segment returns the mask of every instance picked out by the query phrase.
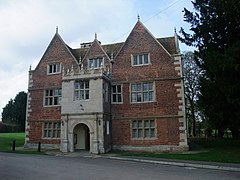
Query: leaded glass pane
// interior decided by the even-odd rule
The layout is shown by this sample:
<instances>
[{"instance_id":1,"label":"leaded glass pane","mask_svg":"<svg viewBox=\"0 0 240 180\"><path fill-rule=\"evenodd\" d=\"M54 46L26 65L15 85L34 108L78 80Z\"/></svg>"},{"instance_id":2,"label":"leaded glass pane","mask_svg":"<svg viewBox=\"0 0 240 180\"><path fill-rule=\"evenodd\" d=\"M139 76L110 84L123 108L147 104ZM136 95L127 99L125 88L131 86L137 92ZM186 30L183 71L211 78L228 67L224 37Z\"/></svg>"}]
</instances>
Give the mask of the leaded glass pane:
<instances>
[{"instance_id":1,"label":"leaded glass pane","mask_svg":"<svg viewBox=\"0 0 240 180\"><path fill-rule=\"evenodd\" d=\"M136 93L132 93L131 98L132 98L132 102L136 102L137 100Z\"/></svg>"},{"instance_id":2,"label":"leaded glass pane","mask_svg":"<svg viewBox=\"0 0 240 180\"><path fill-rule=\"evenodd\" d=\"M121 93L121 85L117 85L117 92L120 93Z\"/></svg>"},{"instance_id":3,"label":"leaded glass pane","mask_svg":"<svg viewBox=\"0 0 240 180\"><path fill-rule=\"evenodd\" d=\"M153 92L149 92L149 101L153 101Z\"/></svg>"},{"instance_id":4,"label":"leaded glass pane","mask_svg":"<svg viewBox=\"0 0 240 180\"><path fill-rule=\"evenodd\" d=\"M85 81L85 88L88 89L89 89L89 81Z\"/></svg>"},{"instance_id":5,"label":"leaded glass pane","mask_svg":"<svg viewBox=\"0 0 240 180\"><path fill-rule=\"evenodd\" d=\"M143 99L144 102L149 101L149 97L147 92L144 92L144 101Z\"/></svg>"},{"instance_id":6,"label":"leaded glass pane","mask_svg":"<svg viewBox=\"0 0 240 180\"><path fill-rule=\"evenodd\" d=\"M119 94L118 96L117 94L117 99L118 97L117 102L121 102L122 101L121 98L121 94Z\"/></svg>"},{"instance_id":7,"label":"leaded glass pane","mask_svg":"<svg viewBox=\"0 0 240 180\"><path fill-rule=\"evenodd\" d=\"M113 93L116 93L117 91L117 86L115 85L111 87L113 88L112 89Z\"/></svg>"},{"instance_id":8,"label":"leaded glass pane","mask_svg":"<svg viewBox=\"0 0 240 180\"><path fill-rule=\"evenodd\" d=\"M143 84L139 83L137 85L137 91L141 91L142 89L142 85Z\"/></svg>"},{"instance_id":9,"label":"leaded glass pane","mask_svg":"<svg viewBox=\"0 0 240 180\"><path fill-rule=\"evenodd\" d=\"M137 102L141 102L142 96L141 98L141 93L137 93Z\"/></svg>"},{"instance_id":10,"label":"leaded glass pane","mask_svg":"<svg viewBox=\"0 0 240 180\"><path fill-rule=\"evenodd\" d=\"M135 54L133 57L133 65L137 65L138 64L137 57Z\"/></svg>"},{"instance_id":11,"label":"leaded glass pane","mask_svg":"<svg viewBox=\"0 0 240 180\"><path fill-rule=\"evenodd\" d=\"M138 127L141 128L142 128L142 120L138 121Z\"/></svg>"},{"instance_id":12,"label":"leaded glass pane","mask_svg":"<svg viewBox=\"0 0 240 180\"><path fill-rule=\"evenodd\" d=\"M142 55L139 55L139 63L140 65L143 64L143 59Z\"/></svg>"},{"instance_id":13,"label":"leaded glass pane","mask_svg":"<svg viewBox=\"0 0 240 180\"><path fill-rule=\"evenodd\" d=\"M155 127L155 121L154 120L150 120L150 127Z\"/></svg>"},{"instance_id":14,"label":"leaded glass pane","mask_svg":"<svg viewBox=\"0 0 240 180\"><path fill-rule=\"evenodd\" d=\"M132 84L131 87L132 92L137 90L136 85L137 84Z\"/></svg>"},{"instance_id":15,"label":"leaded glass pane","mask_svg":"<svg viewBox=\"0 0 240 180\"><path fill-rule=\"evenodd\" d=\"M133 128L137 128L137 121L132 121L132 126Z\"/></svg>"},{"instance_id":16,"label":"leaded glass pane","mask_svg":"<svg viewBox=\"0 0 240 180\"><path fill-rule=\"evenodd\" d=\"M150 132L150 137L155 137L155 129L151 129Z\"/></svg>"},{"instance_id":17,"label":"leaded glass pane","mask_svg":"<svg viewBox=\"0 0 240 180\"><path fill-rule=\"evenodd\" d=\"M138 130L134 129L132 131L132 136L133 138L137 138L137 134L138 136L137 132L137 131Z\"/></svg>"},{"instance_id":18,"label":"leaded glass pane","mask_svg":"<svg viewBox=\"0 0 240 180\"><path fill-rule=\"evenodd\" d=\"M144 64L148 64L148 54L144 54Z\"/></svg>"},{"instance_id":19,"label":"leaded glass pane","mask_svg":"<svg viewBox=\"0 0 240 180\"><path fill-rule=\"evenodd\" d=\"M149 84L149 90L153 90L153 83L151 82L147 84Z\"/></svg>"},{"instance_id":20,"label":"leaded glass pane","mask_svg":"<svg viewBox=\"0 0 240 180\"><path fill-rule=\"evenodd\" d=\"M148 90L148 83L143 83L143 90L146 91Z\"/></svg>"},{"instance_id":21,"label":"leaded glass pane","mask_svg":"<svg viewBox=\"0 0 240 180\"><path fill-rule=\"evenodd\" d=\"M145 138L149 138L150 137L150 133L149 129L145 129L144 132L144 136Z\"/></svg>"},{"instance_id":22,"label":"leaded glass pane","mask_svg":"<svg viewBox=\"0 0 240 180\"><path fill-rule=\"evenodd\" d=\"M85 91L86 95L86 99L89 99L89 90L87 90Z\"/></svg>"},{"instance_id":23,"label":"leaded glass pane","mask_svg":"<svg viewBox=\"0 0 240 180\"><path fill-rule=\"evenodd\" d=\"M142 138L143 136L143 131L144 130L140 129L138 131L138 138Z\"/></svg>"},{"instance_id":24,"label":"leaded glass pane","mask_svg":"<svg viewBox=\"0 0 240 180\"><path fill-rule=\"evenodd\" d=\"M144 127L146 128L150 127L150 125L149 120L145 120L144 123Z\"/></svg>"}]
</instances>

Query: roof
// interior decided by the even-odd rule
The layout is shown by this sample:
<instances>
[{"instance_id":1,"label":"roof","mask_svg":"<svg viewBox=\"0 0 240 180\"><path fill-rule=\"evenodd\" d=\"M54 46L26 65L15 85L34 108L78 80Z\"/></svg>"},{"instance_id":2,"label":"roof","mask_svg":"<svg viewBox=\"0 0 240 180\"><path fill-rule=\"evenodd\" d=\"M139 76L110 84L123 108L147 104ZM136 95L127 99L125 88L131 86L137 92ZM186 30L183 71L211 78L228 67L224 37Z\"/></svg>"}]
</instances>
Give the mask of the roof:
<instances>
[{"instance_id":1,"label":"roof","mask_svg":"<svg viewBox=\"0 0 240 180\"><path fill-rule=\"evenodd\" d=\"M177 53L177 49L174 36L170 37L160 38L157 38L157 42L158 40L168 52L172 55ZM112 52L114 57L115 56L121 48L123 46L124 42L118 42L120 43L115 43L111 44L101 45L103 49L110 58L111 56ZM82 59L83 58L87 52L89 48L80 48L74 49L70 48L67 44L67 46L72 53L78 61L80 55Z\"/></svg>"}]
</instances>

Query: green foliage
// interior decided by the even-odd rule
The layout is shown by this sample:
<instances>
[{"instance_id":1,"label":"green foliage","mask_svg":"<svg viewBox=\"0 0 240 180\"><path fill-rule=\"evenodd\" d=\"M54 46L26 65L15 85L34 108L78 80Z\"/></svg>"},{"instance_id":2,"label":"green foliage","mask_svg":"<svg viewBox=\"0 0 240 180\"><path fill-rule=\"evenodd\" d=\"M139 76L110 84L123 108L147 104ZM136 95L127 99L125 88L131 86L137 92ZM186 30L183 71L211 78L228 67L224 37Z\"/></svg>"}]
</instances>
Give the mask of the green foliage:
<instances>
[{"instance_id":1,"label":"green foliage","mask_svg":"<svg viewBox=\"0 0 240 180\"><path fill-rule=\"evenodd\" d=\"M24 131L25 127L26 111L27 95L26 93L22 91L17 94L14 100L11 99L8 103L3 109L2 115L2 119L3 123L10 125L16 125L20 126L21 130Z\"/></svg>"},{"instance_id":2,"label":"green foliage","mask_svg":"<svg viewBox=\"0 0 240 180\"><path fill-rule=\"evenodd\" d=\"M201 70L197 65L194 59L194 53L190 51L188 52L184 52L182 56L183 64L184 88L185 87L186 107L186 113L188 121L188 128L190 131L190 135L195 137L196 135L196 120L199 118L198 113L197 102L199 94L199 79L201 76Z\"/></svg>"},{"instance_id":3,"label":"green foliage","mask_svg":"<svg viewBox=\"0 0 240 180\"><path fill-rule=\"evenodd\" d=\"M218 129L219 137L222 137L223 133L222 133L226 128L230 128L234 138L239 138L240 132L240 98L239 94L240 90L240 83L239 79L240 75L240 1L236 0L194 0L193 5L196 12L191 12L184 8L184 14L185 21L191 24L191 28L192 34L188 34L182 28L180 32L184 36L179 38L180 40L190 46L195 46L198 50L194 53L197 57L196 62L201 69L203 70L204 74L200 81L200 91L201 93L199 98L201 110L204 114L206 122L210 128L214 128Z\"/></svg>"}]
</instances>

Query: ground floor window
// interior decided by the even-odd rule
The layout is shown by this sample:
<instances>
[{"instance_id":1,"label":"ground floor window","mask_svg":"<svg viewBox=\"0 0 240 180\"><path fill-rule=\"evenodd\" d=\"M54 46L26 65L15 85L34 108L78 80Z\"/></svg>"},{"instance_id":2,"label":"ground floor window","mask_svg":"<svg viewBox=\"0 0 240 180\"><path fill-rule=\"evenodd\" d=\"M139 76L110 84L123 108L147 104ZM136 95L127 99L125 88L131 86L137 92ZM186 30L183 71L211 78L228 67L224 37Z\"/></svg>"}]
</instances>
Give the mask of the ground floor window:
<instances>
[{"instance_id":1,"label":"ground floor window","mask_svg":"<svg viewBox=\"0 0 240 180\"><path fill-rule=\"evenodd\" d=\"M132 138L137 139L151 138L155 138L156 136L156 131L155 120L133 120L132 123Z\"/></svg>"},{"instance_id":2,"label":"ground floor window","mask_svg":"<svg viewBox=\"0 0 240 180\"><path fill-rule=\"evenodd\" d=\"M44 122L43 127L43 137L46 138L60 138L61 128L61 123L59 122Z\"/></svg>"}]
</instances>

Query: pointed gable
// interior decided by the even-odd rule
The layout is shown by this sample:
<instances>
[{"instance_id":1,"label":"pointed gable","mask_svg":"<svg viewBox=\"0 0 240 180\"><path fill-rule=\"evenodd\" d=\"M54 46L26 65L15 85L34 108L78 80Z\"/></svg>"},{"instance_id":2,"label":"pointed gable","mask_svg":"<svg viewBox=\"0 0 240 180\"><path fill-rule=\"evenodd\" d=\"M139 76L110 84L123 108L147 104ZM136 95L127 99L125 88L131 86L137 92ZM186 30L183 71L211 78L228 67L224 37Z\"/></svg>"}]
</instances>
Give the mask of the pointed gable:
<instances>
[{"instance_id":1,"label":"pointed gable","mask_svg":"<svg viewBox=\"0 0 240 180\"><path fill-rule=\"evenodd\" d=\"M44 88L57 87L61 87L61 85L62 73L63 69L69 69L73 66L75 69L79 66L75 58L60 36L57 32L56 32L45 52L40 61L35 69L32 74L33 76L34 87L32 88Z\"/></svg>"},{"instance_id":2,"label":"pointed gable","mask_svg":"<svg viewBox=\"0 0 240 180\"><path fill-rule=\"evenodd\" d=\"M163 78L170 77L168 78L175 76L174 66L169 65L173 63L173 58L169 52L165 48L148 30L142 23L138 20L125 42L120 49L114 60L113 69L113 77L120 81L129 81L142 80L147 78L145 77L152 78L156 78L163 77ZM122 76L123 69L126 73L125 76Z\"/></svg>"},{"instance_id":3,"label":"pointed gable","mask_svg":"<svg viewBox=\"0 0 240 180\"><path fill-rule=\"evenodd\" d=\"M50 43L47 48L45 52L37 66L35 70L42 69L42 70L45 74L46 68L46 62L47 64L56 63L61 63L62 65L62 67L70 68L73 63L75 67L76 65L77 67L77 61L76 59L59 34L56 32ZM43 69L41 68L45 68Z\"/></svg>"},{"instance_id":4,"label":"pointed gable","mask_svg":"<svg viewBox=\"0 0 240 180\"><path fill-rule=\"evenodd\" d=\"M131 47L133 52L139 52L148 51L151 47L154 44L160 47L161 53L164 53L168 55L168 56L172 56L170 54L164 47L150 32L142 23L140 20L138 20L131 32L127 39L123 45L118 53L118 55L121 51L121 50L129 48L130 45ZM131 44L134 44L132 47Z\"/></svg>"},{"instance_id":5,"label":"pointed gable","mask_svg":"<svg viewBox=\"0 0 240 180\"><path fill-rule=\"evenodd\" d=\"M110 59L109 57L102 47L98 40L95 37L95 39L90 47L86 53L83 59L83 61L85 69L86 69L86 66L88 69L89 63L88 61L91 59L102 58L103 58L104 64L103 68L104 67L109 67Z\"/></svg>"}]
</instances>

